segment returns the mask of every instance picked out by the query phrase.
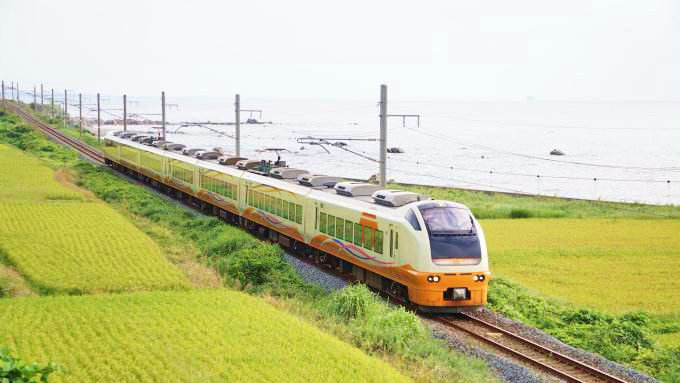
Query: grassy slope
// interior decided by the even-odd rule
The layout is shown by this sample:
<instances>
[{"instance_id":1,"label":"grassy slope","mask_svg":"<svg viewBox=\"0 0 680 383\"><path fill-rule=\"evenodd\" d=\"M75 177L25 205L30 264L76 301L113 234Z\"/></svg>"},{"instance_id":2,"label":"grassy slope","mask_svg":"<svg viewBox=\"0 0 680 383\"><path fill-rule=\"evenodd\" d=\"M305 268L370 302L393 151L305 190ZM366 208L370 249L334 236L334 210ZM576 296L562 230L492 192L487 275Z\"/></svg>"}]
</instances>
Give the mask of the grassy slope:
<instances>
[{"instance_id":1,"label":"grassy slope","mask_svg":"<svg viewBox=\"0 0 680 383\"><path fill-rule=\"evenodd\" d=\"M72 293L185 288L189 284L177 268L167 261L156 244L107 205L91 199L55 180L55 172L21 151L5 145L0 145L0 177L3 181L0 207L0 251L5 262L12 265L41 290Z\"/></svg>"},{"instance_id":2,"label":"grassy slope","mask_svg":"<svg viewBox=\"0 0 680 383\"><path fill-rule=\"evenodd\" d=\"M368 357L358 350L290 315L282 313L263 301L242 293L224 290L195 290L191 292L160 292L72 297L22 298L0 301L0 344L7 344L26 360L55 361L67 366L66 373L55 375L55 381L124 382L151 381L165 382L250 381L272 382L279 381L409 381L384 362Z\"/></svg>"},{"instance_id":3,"label":"grassy slope","mask_svg":"<svg viewBox=\"0 0 680 383\"><path fill-rule=\"evenodd\" d=\"M261 244L240 230L224 225L214 218L207 218L187 211L113 175L109 172L83 163L76 162L73 153L47 142L28 129L23 129L15 116L0 116L0 139L31 152L56 167L67 165L78 172L78 182L112 205L129 218L142 230L157 240L172 239L164 248L174 260L183 263L194 260L181 253L199 254L203 261L211 265L232 285L241 287L253 293L265 292L277 296L271 302L352 343L371 354L395 364L402 372L421 381L495 381L483 362L449 352L443 344L422 331L415 334L408 330L418 322L413 314L396 311L387 307L376 311L376 317L364 325L354 321L350 323L337 323L334 314L323 311L328 299L316 290L303 285L291 267L282 260L276 247ZM147 356L144 352L123 360L119 368L132 368L138 365L145 366ZM319 354L318 349L326 352L330 348L321 346L314 349L313 354ZM384 305L375 298L373 305ZM362 376L373 376L364 370ZM202 269L195 274L205 275ZM117 366L117 359L109 363ZM80 367L77 360L74 368Z\"/></svg>"}]
</instances>

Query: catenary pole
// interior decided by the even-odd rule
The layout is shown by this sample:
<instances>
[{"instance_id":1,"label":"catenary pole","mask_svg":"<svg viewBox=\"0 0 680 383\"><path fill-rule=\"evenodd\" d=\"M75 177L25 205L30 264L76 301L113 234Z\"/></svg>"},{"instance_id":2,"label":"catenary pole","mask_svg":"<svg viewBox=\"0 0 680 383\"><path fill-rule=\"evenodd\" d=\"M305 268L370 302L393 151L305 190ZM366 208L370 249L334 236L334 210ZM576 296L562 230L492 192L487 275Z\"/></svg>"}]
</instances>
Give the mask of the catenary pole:
<instances>
[{"instance_id":1,"label":"catenary pole","mask_svg":"<svg viewBox=\"0 0 680 383\"><path fill-rule=\"evenodd\" d=\"M40 86L41 96L41 112L42 112L44 105L44 88L42 82Z\"/></svg>"},{"instance_id":2,"label":"catenary pole","mask_svg":"<svg viewBox=\"0 0 680 383\"><path fill-rule=\"evenodd\" d=\"M235 98L235 142L236 140L235 147L235 156L240 158L240 95L236 93Z\"/></svg>"},{"instance_id":3,"label":"catenary pole","mask_svg":"<svg viewBox=\"0 0 680 383\"><path fill-rule=\"evenodd\" d=\"M35 85L34 84L33 99L33 108L36 109L37 109L37 89Z\"/></svg>"},{"instance_id":4,"label":"catenary pole","mask_svg":"<svg viewBox=\"0 0 680 383\"><path fill-rule=\"evenodd\" d=\"M64 112L63 119L64 123L64 127L65 129L67 124L68 106L67 91L65 88L64 93Z\"/></svg>"},{"instance_id":5,"label":"catenary pole","mask_svg":"<svg viewBox=\"0 0 680 383\"><path fill-rule=\"evenodd\" d=\"M162 134L161 139L165 141L166 133L165 134L166 127L166 110L165 97L165 93L163 90L161 95L162 101Z\"/></svg>"},{"instance_id":6,"label":"catenary pole","mask_svg":"<svg viewBox=\"0 0 680 383\"><path fill-rule=\"evenodd\" d=\"M81 139L82 137L83 120L82 115L82 93L79 93L79 132Z\"/></svg>"},{"instance_id":7,"label":"catenary pole","mask_svg":"<svg viewBox=\"0 0 680 383\"><path fill-rule=\"evenodd\" d=\"M4 104L5 96L5 91L4 80L2 80L2 100Z\"/></svg>"},{"instance_id":8,"label":"catenary pole","mask_svg":"<svg viewBox=\"0 0 680 383\"><path fill-rule=\"evenodd\" d=\"M98 127L97 131L97 135L98 143L100 140L100 129L101 125L100 110L100 95L101 94L97 93L97 127Z\"/></svg>"},{"instance_id":9,"label":"catenary pole","mask_svg":"<svg viewBox=\"0 0 680 383\"><path fill-rule=\"evenodd\" d=\"M54 90L52 87L51 92L51 117L53 120L54 116Z\"/></svg>"},{"instance_id":10,"label":"catenary pole","mask_svg":"<svg viewBox=\"0 0 680 383\"><path fill-rule=\"evenodd\" d=\"M16 86L16 96L17 96L16 100L19 104L21 102L20 95L20 91L19 84L17 81Z\"/></svg>"},{"instance_id":11,"label":"catenary pole","mask_svg":"<svg viewBox=\"0 0 680 383\"><path fill-rule=\"evenodd\" d=\"M127 98L125 94L123 96L123 125L124 131L127 131Z\"/></svg>"},{"instance_id":12,"label":"catenary pole","mask_svg":"<svg viewBox=\"0 0 680 383\"><path fill-rule=\"evenodd\" d=\"M379 144L380 155L379 184L380 187L386 187L386 163L387 117L387 86L383 84L380 88L380 135Z\"/></svg>"}]
</instances>

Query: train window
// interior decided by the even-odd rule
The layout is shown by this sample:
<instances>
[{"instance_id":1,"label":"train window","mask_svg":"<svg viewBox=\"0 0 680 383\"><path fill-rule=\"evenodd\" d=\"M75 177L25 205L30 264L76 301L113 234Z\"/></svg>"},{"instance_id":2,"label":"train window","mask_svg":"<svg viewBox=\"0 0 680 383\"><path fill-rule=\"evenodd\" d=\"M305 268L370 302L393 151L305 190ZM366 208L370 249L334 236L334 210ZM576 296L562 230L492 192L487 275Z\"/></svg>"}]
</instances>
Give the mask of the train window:
<instances>
[{"instance_id":1,"label":"train window","mask_svg":"<svg viewBox=\"0 0 680 383\"><path fill-rule=\"evenodd\" d=\"M345 223L343 219L338 217L336 220L336 237L343 240L345 239L344 236L345 228L344 230L345 224Z\"/></svg>"},{"instance_id":2,"label":"train window","mask_svg":"<svg viewBox=\"0 0 680 383\"><path fill-rule=\"evenodd\" d=\"M399 236L397 231L395 234L395 250L398 250L399 248Z\"/></svg>"},{"instance_id":3,"label":"train window","mask_svg":"<svg viewBox=\"0 0 680 383\"><path fill-rule=\"evenodd\" d=\"M365 248L369 250L373 250L374 244L374 229L369 227L364 227L364 248Z\"/></svg>"},{"instance_id":4,"label":"train window","mask_svg":"<svg viewBox=\"0 0 680 383\"><path fill-rule=\"evenodd\" d=\"M295 221L295 204L291 202L289 202L288 205L288 214L289 218L291 221Z\"/></svg>"},{"instance_id":5,"label":"train window","mask_svg":"<svg viewBox=\"0 0 680 383\"><path fill-rule=\"evenodd\" d=\"M336 236L335 233L335 217L331 215L328 215L328 224L327 228L328 230L327 234L328 234L331 236Z\"/></svg>"},{"instance_id":6,"label":"train window","mask_svg":"<svg viewBox=\"0 0 680 383\"><path fill-rule=\"evenodd\" d=\"M360 224L354 223L354 239L353 243L359 246L363 246L363 236L362 227Z\"/></svg>"},{"instance_id":7,"label":"train window","mask_svg":"<svg viewBox=\"0 0 680 383\"><path fill-rule=\"evenodd\" d=\"M410 208L406 214L406 218L407 220L416 231L421 231L421 227L419 223L416 214Z\"/></svg>"},{"instance_id":8,"label":"train window","mask_svg":"<svg viewBox=\"0 0 680 383\"><path fill-rule=\"evenodd\" d=\"M288 219L289 217L289 202L287 201L283 201L282 217L285 219Z\"/></svg>"},{"instance_id":9,"label":"train window","mask_svg":"<svg viewBox=\"0 0 680 383\"><path fill-rule=\"evenodd\" d=\"M264 199L265 195L262 193L258 193L258 208L262 210L264 210L265 206L265 201L264 203L265 197Z\"/></svg>"},{"instance_id":10,"label":"train window","mask_svg":"<svg viewBox=\"0 0 680 383\"><path fill-rule=\"evenodd\" d=\"M295 217L295 222L299 224L302 224L303 216L303 209L301 205L295 205L296 214Z\"/></svg>"},{"instance_id":11,"label":"train window","mask_svg":"<svg viewBox=\"0 0 680 383\"><path fill-rule=\"evenodd\" d=\"M323 233L327 233L327 215L324 213L320 213L320 220L319 231Z\"/></svg>"},{"instance_id":12,"label":"train window","mask_svg":"<svg viewBox=\"0 0 680 383\"><path fill-rule=\"evenodd\" d=\"M345 233L344 240L351 242L353 241L353 222L347 221L345 221Z\"/></svg>"},{"instance_id":13,"label":"train window","mask_svg":"<svg viewBox=\"0 0 680 383\"><path fill-rule=\"evenodd\" d=\"M274 211L274 207L273 209L274 203L274 199L272 196L268 195L267 196L267 211L271 213L275 212Z\"/></svg>"},{"instance_id":14,"label":"train window","mask_svg":"<svg viewBox=\"0 0 680 383\"><path fill-rule=\"evenodd\" d=\"M375 230L375 252L382 254L383 252L383 232L379 230Z\"/></svg>"}]
</instances>

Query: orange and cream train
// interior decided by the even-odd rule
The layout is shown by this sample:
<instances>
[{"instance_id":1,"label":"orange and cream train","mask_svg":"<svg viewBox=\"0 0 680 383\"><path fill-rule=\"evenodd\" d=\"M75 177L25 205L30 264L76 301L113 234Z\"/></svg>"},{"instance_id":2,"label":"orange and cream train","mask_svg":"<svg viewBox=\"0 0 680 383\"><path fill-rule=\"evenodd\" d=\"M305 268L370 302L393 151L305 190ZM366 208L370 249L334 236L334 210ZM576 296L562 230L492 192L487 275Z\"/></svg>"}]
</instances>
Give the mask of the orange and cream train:
<instances>
[{"instance_id":1,"label":"orange and cream train","mask_svg":"<svg viewBox=\"0 0 680 383\"><path fill-rule=\"evenodd\" d=\"M233 223L241 225L284 246L312 257L315 261L345 273L352 273L357 280L426 311L447 312L473 310L486 304L490 274L483 230L468 208L457 203L429 199L419 194L394 190L382 190L375 185L347 181L287 167L271 167L268 163L240 158L221 157L217 160L198 159L212 157L203 152L197 152L198 158L173 150L182 146L164 145L166 149L134 142L126 135L110 134L105 137L105 155L107 164L119 170L129 173L158 188Z\"/></svg>"}]
</instances>

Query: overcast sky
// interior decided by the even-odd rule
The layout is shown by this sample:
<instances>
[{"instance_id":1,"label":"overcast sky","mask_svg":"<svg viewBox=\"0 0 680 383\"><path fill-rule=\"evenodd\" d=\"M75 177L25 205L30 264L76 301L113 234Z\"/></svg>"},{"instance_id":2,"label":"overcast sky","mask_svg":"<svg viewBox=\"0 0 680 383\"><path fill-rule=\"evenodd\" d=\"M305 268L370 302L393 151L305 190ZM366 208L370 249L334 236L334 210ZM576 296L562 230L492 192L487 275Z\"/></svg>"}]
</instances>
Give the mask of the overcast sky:
<instances>
[{"instance_id":1,"label":"overcast sky","mask_svg":"<svg viewBox=\"0 0 680 383\"><path fill-rule=\"evenodd\" d=\"M336 1L260 0L222 1L108 1L0 0L0 79L19 81L25 89L43 81L51 87L112 94L155 95L162 89L174 95L230 95L237 91L247 96L304 98L377 99L379 83L388 83L392 99L524 100L530 97L541 100L680 100L680 1L515 0L479 1L400 1L340 0Z\"/></svg>"}]
</instances>

